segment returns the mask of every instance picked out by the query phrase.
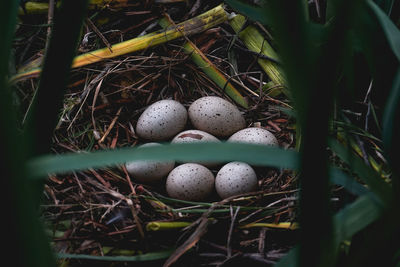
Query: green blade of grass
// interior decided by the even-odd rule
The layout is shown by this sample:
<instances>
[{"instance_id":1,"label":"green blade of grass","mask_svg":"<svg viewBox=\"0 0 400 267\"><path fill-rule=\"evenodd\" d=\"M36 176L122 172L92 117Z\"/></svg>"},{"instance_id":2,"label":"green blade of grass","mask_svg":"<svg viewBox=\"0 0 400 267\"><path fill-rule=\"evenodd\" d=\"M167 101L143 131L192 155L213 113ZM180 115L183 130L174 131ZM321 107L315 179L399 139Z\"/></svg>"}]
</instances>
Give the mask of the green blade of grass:
<instances>
[{"instance_id":1,"label":"green blade of grass","mask_svg":"<svg viewBox=\"0 0 400 267\"><path fill-rule=\"evenodd\" d=\"M111 166L124 163L133 160L180 160L184 159L203 160L230 161L234 160L245 161L251 164L255 164L294 169L298 169L297 156L297 152L290 150L284 150L279 148L241 144L236 144L226 143L224 144L200 144L166 145L160 148L128 148L116 150L100 151L90 153L55 155L49 155L40 157L32 160L29 164L29 169L32 176L39 178L49 173L60 173L99 167ZM359 195L369 192L364 187L338 169L333 167L330 171L331 182L343 186L350 192ZM171 199L171 201L179 201L186 204L210 206L210 203L192 202ZM170 198L162 197L167 200Z\"/></svg>"},{"instance_id":2,"label":"green blade of grass","mask_svg":"<svg viewBox=\"0 0 400 267\"><path fill-rule=\"evenodd\" d=\"M375 4L379 6L381 8L383 12L389 16L390 16L393 6L393 5L395 1L393 0L374 0Z\"/></svg>"},{"instance_id":3,"label":"green blade of grass","mask_svg":"<svg viewBox=\"0 0 400 267\"><path fill-rule=\"evenodd\" d=\"M52 136L58 120L59 112L62 107L65 89L69 78L71 65L76 51L81 29L86 12L88 0L76 2L66 1L61 2L60 9L54 19L54 24L51 33L45 56L43 70L41 74L38 87L32 100L31 107L28 113L24 130L24 144L29 150L29 157L46 153L50 151ZM36 204L39 205L43 192L43 186L42 182L38 181L30 186L36 189Z\"/></svg>"},{"instance_id":4,"label":"green blade of grass","mask_svg":"<svg viewBox=\"0 0 400 267\"><path fill-rule=\"evenodd\" d=\"M251 18L252 20L261 22L262 24L266 25L269 23L268 18L265 14L262 8L250 5L241 1L235 0L225 0L229 5L230 6L238 12L245 14Z\"/></svg>"},{"instance_id":5,"label":"green blade of grass","mask_svg":"<svg viewBox=\"0 0 400 267\"><path fill-rule=\"evenodd\" d=\"M274 29L274 39L279 49L280 61L282 65L297 115L297 125L301 135L300 152L300 212L299 220L300 226L299 251L298 255L299 266L334 266L337 251L334 245L334 237L330 198L330 184L329 184L326 146L326 138L328 131L328 123L333 102L333 95L338 66L341 58L339 46L333 46L333 42L326 42L324 46L315 47L313 42L319 42L320 34L315 34L318 29L309 27L307 14L304 12L307 1L288 1L270 0L264 14L270 17L271 21L270 27ZM323 69L319 67L322 63L320 58L329 58L330 64ZM331 33L332 37L334 33L340 41L335 43L342 43L343 35L336 27L337 32ZM315 223L315 216L318 216L318 224ZM293 50L293 44L297 46Z\"/></svg>"},{"instance_id":6,"label":"green blade of grass","mask_svg":"<svg viewBox=\"0 0 400 267\"><path fill-rule=\"evenodd\" d=\"M83 20L86 15L86 11L88 0L85 1L79 1L79 5L75 4L66 4L71 1L62 2L60 9L55 18L50 38L45 56L43 70L40 75L39 85L27 117L27 121L25 127L25 137L31 141L34 146L31 151L35 155L49 152L51 142L51 138L58 119L58 113L62 106L64 94L69 77L71 65L76 51Z\"/></svg>"},{"instance_id":7,"label":"green blade of grass","mask_svg":"<svg viewBox=\"0 0 400 267\"><path fill-rule=\"evenodd\" d=\"M21 7L19 8L18 13L20 15L24 15L47 14L48 12L48 3L42 2L27 1L24 6L25 10ZM125 0L90 0L89 3L89 9L94 9L94 10L98 9L107 8L106 7L114 10L123 8L127 6L127 1ZM58 1L56 5L58 9L60 5Z\"/></svg>"},{"instance_id":8,"label":"green blade of grass","mask_svg":"<svg viewBox=\"0 0 400 267\"><path fill-rule=\"evenodd\" d=\"M382 28L384 32L388 42L393 52L399 61L400 61L400 32L398 28L396 26L390 19L373 1L370 0L366 1L366 2L368 6L373 13L376 17Z\"/></svg>"},{"instance_id":9,"label":"green blade of grass","mask_svg":"<svg viewBox=\"0 0 400 267\"><path fill-rule=\"evenodd\" d=\"M2 250L3 261L11 262L11 265L18 266L33 266L38 267L55 266L55 262L42 226L38 218L37 208L33 203L32 191L27 180L27 174L23 165L26 158L26 149L23 145L18 127L17 118L12 96L7 80L10 55L16 24L18 1L0 1L0 34L1 38L0 45L0 123L2 126L0 133L0 159L1 187L3 191L1 195L1 199L4 204L2 208L2 214L5 216L3 222L3 228L8 238Z\"/></svg>"},{"instance_id":10,"label":"green blade of grass","mask_svg":"<svg viewBox=\"0 0 400 267\"><path fill-rule=\"evenodd\" d=\"M91 260L101 261L124 262L135 262L152 261L164 259L168 258L173 252L175 250L172 249L158 252L151 252L144 254L132 256L100 256L81 254L75 254L59 253L57 254L57 258L62 259L68 259Z\"/></svg>"},{"instance_id":11,"label":"green blade of grass","mask_svg":"<svg viewBox=\"0 0 400 267\"><path fill-rule=\"evenodd\" d=\"M383 179L375 172L368 166L366 166L362 159L346 148L337 141L330 138L329 143L329 147L345 162L350 166L351 170L357 174L360 178L364 182L368 185L370 191L374 192L378 198L382 200L385 203L390 203L392 198L391 189L389 185L385 183Z\"/></svg>"},{"instance_id":12,"label":"green blade of grass","mask_svg":"<svg viewBox=\"0 0 400 267\"><path fill-rule=\"evenodd\" d=\"M366 187L363 186L359 183L352 177L351 177L346 174L341 170L335 167L331 167L329 173L330 179L330 183L343 186L347 191L358 196L365 195L363 194L369 193L369 192Z\"/></svg>"},{"instance_id":13,"label":"green blade of grass","mask_svg":"<svg viewBox=\"0 0 400 267\"><path fill-rule=\"evenodd\" d=\"M235 160L249 163L249 164L269 166L284 168L296 169L298 163L297 152L290 150L285 150L277 147L247 144L221 143L208 143L206 144L170 144L159 147L130 148L100 151L89 153L70 153L62 155L47 155L38 157L31 160L27 166L31 177L35 177L39 178L50 173L60 173L81 170L91 168L97 168L122 164L128 161L139 160L174 160L178 161L189 160L201 160L227 162Z\"/></svg>"},{"instance_id":14,"label":"green blade of grass","mask_svg":"<svg viewBox=\"0 0 400 267\"><path fill-rule=\"evenodd\" d=\"M382 123L383 125L383 140L386 153L395 173L395 176L400 175L400 166L396 162L398 150L400 149L400 142L397 137L400 132L400 127L398 123L400 116L400 110L399 106L400 100L400 68L397 67L389 94L386 103L384 111ZM393 53L397 58L398 62L396 63L400 64L400 31L387 15L372 1L367 1L368 6L377 19L385 35L387 41ZM393 181L395 193L395 197L400 198L400 182L396 176Z\"/></svg>"},{"instance_id":15,"label":"green blade of grass","mask_svg":"<svg viewBox=\"0 0 400 267\"><path fill-rule=\"evenodd\" d=\"M399 119L400 117L400 68L398 68L388 99L387 99L384 111L382 123L383 125L383 140L386 154L388 155L388 159L391 164L396 176L400 175L400 166L397 165L398 159L398 152L400 148L400 141L398 141L398 137L400 133ZM393 183L396 197L400 197L400 181L397 181L398 177L394 177Z\"/></svg>"},{"instance_id":16,"label":"green blade of grass","mask_svg":"<svg viewBox=\"0 0 400 267\"><path fill-rule=\"evenodd\" d=\"M336 246L339 246L340 242L341 242L350 238L355 234L369 225L375 221L380 217L383 212L382 206L377 205L376 201L372 199L369 195L365 195L360 197L355 201L344 208L335 215L333 219L334 225L334 230L336 238ZM298 259L299 248L296 246L284 257L274 266L277 267L294 267L299 266L297 259Z\"/></svg>"},{"instance_id":17,"label":"green blade of grass","mask_svg":"<svg viewBox=\"0 0 400 267\"><path fill-rule=\"evenodd\" d=\"M355 234L369 225L373 222L377 220L382 214L384 210L382 206L377 203L370 195L365 195L358 198L357 200L340 211L334 216L334 226L337 245L339 245L340 242L350 238Z\"/></svg>"}]
</instances>

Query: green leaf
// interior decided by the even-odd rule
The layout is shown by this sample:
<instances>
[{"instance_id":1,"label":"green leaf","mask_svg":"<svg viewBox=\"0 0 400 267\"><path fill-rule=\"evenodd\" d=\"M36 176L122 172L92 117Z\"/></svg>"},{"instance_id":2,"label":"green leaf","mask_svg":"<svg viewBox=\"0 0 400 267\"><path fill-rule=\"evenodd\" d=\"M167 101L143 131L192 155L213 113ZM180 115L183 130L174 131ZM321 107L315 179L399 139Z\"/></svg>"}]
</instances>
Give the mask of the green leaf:
<instances>
[{"instance_id":1,"label":"green leaf","mask_svg":"<svg viewBox=\"0 0 400 267\"><path fill-rule=\"evenodd\" d=\"M277 264L274 265L274 267L295 267L299 266L298 257L299 259L299 247L298 245L293 248L282 258L280 260Z\"/></svg>"},{"instance_id":2,"label":"green leaf","mask_svg":"<svg viewBox=\"0 0 400 267\"><path fill-rule=\"evenodd\" d=\"M383 124L383 140L390 162L394 163L397 156L399 146L399 142L395 140L397 140L399 131L398 124L399 114L400 92L400 67L397 71L390 93L385 106L382 124ZM393 166L395 168L397 167Z\"/></svg>"},{"instance_id":3,"label":"green leaf","mask_svg":"<svg viewBox=\"0 0 400 267\"><path fill-rule=\"evenodd\" d=\"M0 157L2 160L0 163L0 172L3 178L1 185L4 191L1 199L3 203L9 203L3 207L2 213L7 214L7 219L4 226L7 230L7 234L11 236L2 252L7 258L12 259L13 265L20 266L52 266L54 262L51 251L41 224L38 219L36 207L32 203L32 190L27 185L25 169L21 167L21 163L26 159L26 151L21 141L21 136L18 131L16 111L13 105L11 92L6 80L8 73L8 65L12 40L15 29L18 5L18 1L0 1L0 34L1 38L0 47L0 125L8 125L0 130Z\"/></svg>"},{"instance_id":4,"label":"green leaf","mask_svg":"<svg viewBox=\"0 0 400 267\"><path fill-rule=\"evenodd\" d=\"M3 191L1 195L1 203L8 203L2 207L2 213L7 217L4 221L3 229L6 229L8 238L6 246L3 246L2 253L15 266L35 266L39 267L54 266L55 264L44 230L38 218L38 211L32 203L32 190L27 184L25 169L21 165L26 158L26 150L21 141L21 136L18 130L18 125L15 107L13 106L12 95L7 81L10 52L14 35L17 15L18 1L0 1L0 34L1 38L0 45L0 125L2 125L0 133L0 159L1 187Z\"/></svg>"},{"instance_id":5,"label":"green leaf","mask_svg":"<svg viewBox=\"0 0 400 267\"><path fill-rule=\"evenodd\" d=\"M353 172L357 174L361 180L367 184L371 192L375 193L377 197L385 203L389 203L391 200L391 187L387 184L384 181L379 175L368 166L364 162L361 158L356 155L350 150L346 148L336 140L330 139L329 142L329 146L342 160L348 164Z\"/></svg>"},{"instance_id":6,"label":"green leaf","mask_svg":"<svg viewBox=\"0 0 400 267\"><path fill-rule=\"evenodd\" d=\"M380 218L383 213L382 207L369 195L365 195L358 198L358 199L341 210L334 216L333 220L334 224L335 241L337 248L342 241L352 238L351 237L355 234ZM298 259L299 247L296 246L274 266L277 267L293 267L298 266Z\"/></svg>"},{"instance_id":7,"label":"green leaf","mask_svg":"<svg viewBox=\"0 0 400 267\"><path fill-rule=\"evenodd\" d=\"M267 16L266 16L263 8L250 5L241 1L235 0L226 0L224 1L228 3L228 5L234 9L238 12L246 16L250 19L254 21L257 21L265 25L267 25L269 21L268 20Z\"/></svg>"},{"instance_id":8,"label":"green leaf","mask_svg":"<svg viewBox=\"0 0 400 267\"><path fill-rule=\"evenodd\" d=\"M346 174L341 170L335 167L331 167L329 173L330 178L330 182L334 184L343 186L347 191L353 194L360 196L370 192L367 189L359 183L352 177L351 177Z\"/></svg>"},{"instance_id":9,"label":"green leaf","mask_svg":"<svg viewBox=\"0 0 400 267\"><path fill-rule=\"evenodd\" d=\"M32 151L33 155L48 153L50 149L52 135L58 119L58 114L62 106L64 94L69 77L73 58L76 52L83 20L86 15L86 11L88 4L88 0L76 1L68 1L64 0L61 4L60 8L54 18L54 25L52 29L49 42L47 45L43 69L41 73L38 89L33 100L32 107L28 115L25 127L25 138L31 141L28 143L33 146Z\"/></svg>"},{"instance_id":10,"label":"green leaf","mask_svg":"<svg viewBox=\"0 0 400 267\"><path fill-rule=\"evenodd\" d=\"M396 26L384 12L373 1L370 0L366 2L370 9L374 14L376 18L380 24L386 36L388 42L393 52L399 61L400 61L400 32L398 28Z\"/></svg>"},{"instance_id":11,"label":"green leaf","mask_svg":"<svg viewBox=\"0 0 400 267\"><path fill-rule=\"evenodd\" d=\"M206 143L204 144L171 144L153 147L127 148L100 151L89 153L69 153L61 155L44 155L33 159L28 163L27 167L31 177L39 178L45 176L50 173L60 173L72 171L82 170L90 168L103 168L107 166L112 166L130 161L139 160L177 160L175 161L201 160L227 162L236 160L249 163L250 164L284 168L296 169L298 165L298 159L297 152L290 150L285 150L277 147L248 144L230 143Z\"/></svg>"},{"instance_id":12,"label":"green leaf","mask_svg":"<svg viewBox=\"0 0 400 267\"><path fill-rule=\"evenodd\" d=\"M394 2L394 0L374 0L374 1L386 14L390 16Z\"/></svg>"},{"instance_id":13,"label":"green leaf","mask_svg":"<svg viewBox=\"0 0 400 267\"><path fill-rule=\"evenodd\" d=\"M398 152L400 148L400 141L398 141L398 138L400 131L399 121L400 115L400 68L398 68L389 96L386 102L382 123L383 127L382 137L388 159L397 175L400 175L400 166L396 165L396 163L398 156ZM396 188L399 186L398 183L394 183L396 194L400 192L400 188Z\"/></svg>"},{"instance_id":14,"label":"green leaf","mask_svg":"<svg viewBox=\"0 0 400 267\"><path fill-rule=\"evenodd\" d=\"M99 256L80 254L74 254L58 253L57 256L60 259L69 259L92 260L100 261L127 262L135 262L152 261L156 260L165 259L169 257L173 252L174 250L170 249L172 250L168 250L157 252L152 252L144 254L132 256Z\"/></svg>"},{"instance_id":15,"label":"green leaf","mask_svg":"<svg viewBox=\"0 0 400 267\"><path fill-rule=\"evenodd\" d=\"M336 241L338 246L340 242L350 238L356 233L363 229L373 222L377 220L383 213L383 207L376 202L370 195L365 195L358 198L357 200L340 211L334 216L334 225Z\"/></svg>"},{"instance_id":16,"label":"green leaf","mask_svg":"<svg viewBox=\"0 0 400 267\"><path fill-rule=\"evenodd\" d=\"M399 105L400 101L400 68L397 68L394 77L390 92L385 105L382 124L383 124L383 139L385 150L389 160L392 164L394 170L399 174L400 168L395 163L396 154L400 146L400 142L398 142L396 138L399 133L400 129L398 125L398 119L400 115ZM368 5L374 14L380 25L390 46L392 51L397 58L398 62L400 62L400 31L387 15L372 1L367 1ZM399 191L400 189L398 188L395 190Z\"/></svg>"}]
</instances>

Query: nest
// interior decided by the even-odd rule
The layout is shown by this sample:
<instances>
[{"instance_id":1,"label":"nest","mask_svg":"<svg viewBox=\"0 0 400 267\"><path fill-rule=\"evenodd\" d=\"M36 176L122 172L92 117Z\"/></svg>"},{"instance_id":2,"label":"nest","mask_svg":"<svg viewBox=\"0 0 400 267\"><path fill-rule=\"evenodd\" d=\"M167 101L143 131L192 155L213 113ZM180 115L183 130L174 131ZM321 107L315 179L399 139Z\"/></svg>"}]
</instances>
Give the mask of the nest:
<instances>
[{"instance_id":1,"label":"nest","mask_svg":"<svg viewBox=\"0 0 400 267\"><path fill-rule=\"evenodd\" d=\"M111 256L125 256L150 255L148 262L175 266L228 265L236 263L274 264L296 243L297 235L295 224L298 187L296 176L292 171L272 168L256 168L259 181L259 191L222 200L216 194L206 202L192 202L168 198L163 185L149 185L137 183L122 166L69 173L64 175L50 175L45 187L42 209L42 216L56 252L72 255ZM201 96L216 95L234 103L193 61L182 47L186 39L182 38L141 51L78 68L72 71L59 121L53 137L52 153L59 153L97 150L136 146L144 142L135 133L134 129L139 116L148 105L162 99L175 99L187 107ZM272 97L261 89L269 80L257 62L258 56L248 50L227 23L223 23L189 38L225 76L229 78L248 103L248 109L239 107L245 118L248 126L261 126L274 133L282 147L289 148L295 145L294 120L281 110L291 105L284 93ZM179 22L208 10L213 7L196 0L196 5L187 5L182 2L166 4L146 1L126 1L122 9L110 6L90 12L94 17L85 24L79 52L83 53L137 36L146 31L158 30L157 19L165 12L172 14L173 20ZM14 46L17 66L42 56L46 38L46 27L38 28L31 27L44 19L27 15L20 24ZM24 111L28 110L38 79L27 79L17 84L19 102ZM59 259L72 265L84 263L85 259ZM99 264L108 265L108 261L99 260ZM232 65L232 58L236 60L237 66Z\"/></svg>"}]
</instances>

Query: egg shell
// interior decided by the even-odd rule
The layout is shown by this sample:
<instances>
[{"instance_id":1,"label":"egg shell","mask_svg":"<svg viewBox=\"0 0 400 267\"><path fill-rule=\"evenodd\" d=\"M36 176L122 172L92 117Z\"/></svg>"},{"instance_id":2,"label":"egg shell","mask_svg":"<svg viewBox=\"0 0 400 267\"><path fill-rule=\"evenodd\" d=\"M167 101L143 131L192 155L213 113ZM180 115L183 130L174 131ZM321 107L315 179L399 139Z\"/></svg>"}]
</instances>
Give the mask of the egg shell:
<instances>
[{"instance_id":1,"label":"egg shell","mask_svg":"<svg viewBox=\"0 0 400 267\"><path fill-rule=\"evenodd\" d=\"M136 127L136 133L141 137L148 140L159 141L166 140L171 138L184 129L187 121L187 111L185 107L180 103L174 100L162 100L154 103L148 107L144 111L139 118Z\"/></svg>"},{"instance_id":2,"label":"egg shell","mask_svg":"<svg viewBox=\"0 0 400 267\"><path fill-rule=\"evenodd\" d=\"M220 143L221 142L219 139L212 135L206 132L198 130L187 130L182 132L175 136L171 142L172 143L191 143L212 142L216 142ZM189 161L191 162L200 164L208 168L212 168L218 166L219 164L218 162L214 162L194 161ZM183 161L186 162L188 161Z\"/></svg>"},{"instance_id":3,"label":"egg shell","mask_svg":"<svg viewBox=\"0 0 400 267\"><path fill-rule=\"evenodd\" d=\"M183 200L194 201L198 201L205 200L213 192L215 179L211 171L205 167L199 164L193 163L187 163L178 166L170 172L167 178L166 185L166 190L169 196L175 198Z\"/></svg>"},{"instance_id":4,"label":"egg shell","mask_svg":"<svg viewBox=\"0 0 400 267\"><path fill-rule=\"evenodd\" d=\"M175 166L175 161L152 161L135 161L129 162L125 164L127 170L132 176L136 181L143 183L153 183L161 181ZM161 144L157 143L147 143L139 147L161 146Z\"/></svg>"},{"instance_id":5,"label":"egg shell","mask_svg":"<svg viewBox=\"0 0 400 267\"><path fill-rule=\"evenodd\" d=\"M258 186L257 177L256 173L251 166L245 163L241 162L230 162L222 167L219 171L216 176L215 183L215 187L218 194L222 199L228 198L228 197L249 192L256 191Z\"/></svg>"},{"instance_id":6,"label":"egg shell","mask_svg":"<svg viewBox=\"0 0 400 267\"><path fill-rule=\"evenodd\" d=\"M185 143L204 142L220 142L220 140L214 136L206 132L199 130L186 130L176 135L171 142L172 143Z\"/></svg>"},{"instance_id":7,"label":"egg shell","mask_svg":"<svg viewBox=\"0 0 400 267\"><path fill-rule=\"evenodd\" d=\"M222 98L214 96L207 96L198 99L191 104L188 111L189 118L195 128L219 137L227 137L245 127L246 123L244 118L237 107L226 100Z\"/></svg>"},{"instance_id":8,"label":"egg shell","mask_svg":"<svg viewBox=\"0 0 400 267\"><path fill-rule=\"evenodd\" d=\"M271 145L278 145L278 141L274 135L274 134L267 130L262 128L254 127L250 127L252 128L246 128L239 131L233 134L227 141L230 142L235 142L250 143L254 144Z\"/></svg>"}]
</instances>

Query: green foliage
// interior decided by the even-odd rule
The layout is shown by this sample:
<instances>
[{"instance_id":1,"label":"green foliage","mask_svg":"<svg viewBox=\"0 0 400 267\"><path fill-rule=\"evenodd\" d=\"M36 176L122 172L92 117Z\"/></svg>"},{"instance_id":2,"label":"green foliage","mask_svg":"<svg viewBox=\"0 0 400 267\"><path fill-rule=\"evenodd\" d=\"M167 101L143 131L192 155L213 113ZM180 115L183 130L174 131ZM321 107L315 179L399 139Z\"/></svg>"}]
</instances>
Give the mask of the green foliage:
<instances>
[{"instance_id":1,"label":"green foliage","mask_svg":"<svg viewBox=\"0 0 400 267\"><path fill-rule=\"evenodd\" d=\"M388 95L382 122L385 151L391 161L394 172L398 168L394 163L394 153L399 149L394 137L399 134L397 124L398 119L399 79L396 66L383 69L390 62L397 62L394 57L398 58L400 33L398 29L386 14L390 14L394 1L376 1L381 8L371 1L330 1L326 25L320 27L308 22L302 4L307 1L290 2L269 0L264 2L264 8L241 9L251 18L266 14L269 20L262 20L272 31L279 49L279 53L296 109L298 127L301 131L302 144L300 152L301 204L301 218L302 237L299 246L277 265L282 266L331 266L335 264L335 255L340 242L367 228L372 223L384 217L396 220L397 216L383 211L390 210L398 198L397 179L393 178L394 196L391 187L385 182L368 166L349 149L334 141L328 143L332 150L346 162L354 173L367 184L373 194L362 195L358 200L335 215L333 221L329 219L331 215L323 211L330 208L327 203L328 191L328 184L321 181L328 181L326 171L316 166L323 166L326 161L326 154L319 152L324 150L327 135L326 128L332 112L333 99L341 91L338 87L346 83L347 88L357 93L354 87L358 81L354 69L354 54L362 52L369 63L370 74L383 92L380 97ZM318 225L313 224L313 214L318 211ZM235 8L241 8L236 1L226 1ZM394 229L380 229L384 237ZM367 252L372 246L364 243ZM336 99L338 105L346 99ZM332 243L324 243L323 239L329 239ZM349 258L343 262L352 262ZM322 194L314 193L323 190ZM378 102L383 106L384 101ZM398 234L398 230L391 233Z\"/></svg>"},{"instance_id":2,"label":"green foliage","mask_svg":"<svg viewBox=\"0 0 400 267\"><path fill-rule=\"evenodd\" d=\"M62 104L63 89L66 85L66 79L72 60L87 1L63 1L58 15L55 19L55 25L46 58L47 72L42 74L39 92L36 96L39 107L34 110L24 134L22 135L17 118L7 80L8 70L9 54L16 24L18 1L2 1L0 5L0 34L2 38L0 46L0 121L3 126L0 135L2 144L0 152L2 160L0 170L3 178L5 195L3 203L7 203L3 212L8 216L6 229L12 238L5 247L7 258L17 266L55 266L55 261L41 223L38 219L38 199L42 194L42 186L38 186L28 179L29 175L25 168L26 159L35 154L49 152L51 136L54 128L53 123L57 115L58 108ZM62 46L64 50L61 54L57 52ZM80 12L76 12L77 7Z\"/></svg>"},{"instance_id":3,"label":"green foliage","mask_svg":"<svg viewBox=\"0 0 400 267\"><path fill-rule=\"evenodd\" d=\"M89 255L69 254L58 253L57 256L59 259L64 259L64 258L68 259L91 260L95 261L98 260L102 261L121 262L135 262L152 261L156 260L165 259L169 257L172 254L173 250L168 250L164 251L148 253L134 256L99 256Z\"/></svg>"},{"instance_id":4,"label":"green foliage","mask_svg":"<svg viewBox=\"0 0 400 267\"><path fill-rule=\"evenodd\" d=\"M32 177L42 177L49 173L56 173L109 166L112 166L134 160L171 160L182 161L193 160L197 161L202 160L223 162L236 160L256 165L262 165L283 168L297 169L298 163L297 152L274 147L268 147L257 145L253 145L230 143L209 143L207 144L170 144L159 147L124 148L120 149L98 151L87 154L83 154L70 153L57 156L51 155L45 155L41 157L37 157L28 162L27 167Z\"/></svg>"}]
</instances>

